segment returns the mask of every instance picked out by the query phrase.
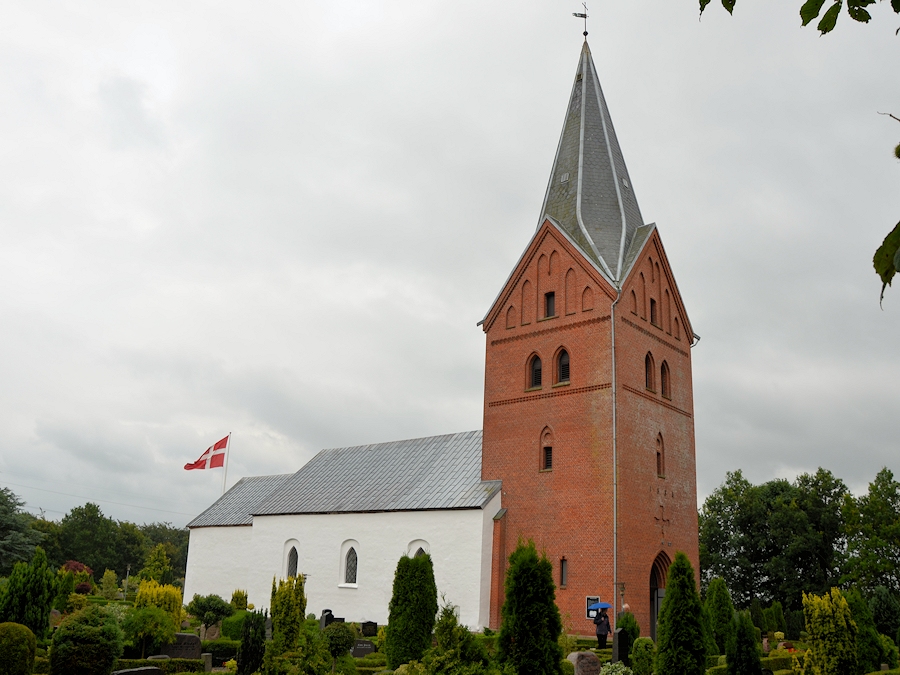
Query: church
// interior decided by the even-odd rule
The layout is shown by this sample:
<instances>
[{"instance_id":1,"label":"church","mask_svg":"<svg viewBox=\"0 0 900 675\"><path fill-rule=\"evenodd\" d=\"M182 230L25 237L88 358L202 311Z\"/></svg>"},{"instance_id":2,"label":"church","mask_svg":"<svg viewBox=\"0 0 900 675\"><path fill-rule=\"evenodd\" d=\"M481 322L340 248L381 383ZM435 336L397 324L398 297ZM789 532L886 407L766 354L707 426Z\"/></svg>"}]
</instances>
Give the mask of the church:
<instances>
[{"instance_id":1,"label":"church","mask_svg":"<svg viewBox=\"0 0 900 675\"><path fill-rule=\"evenodd\" d=\"M235 588L246 589L257 608L267 607L273 577L304 574L309 613L327 609L349 621L387 622L394 570L401 555L431 555L439 592L460 609L461 622L473 629L500 627L507 560L519 540L531 539L553 564L557 604L572 633L593 634L587 606L599 600L612 604L611 616L627 602L646 636L654 637L668 568L676 551L684 551L699 572L691 350L696 340L656 225L644 223L586 40L581 52L536 231L480 324L486 336L483 430L355 447L322 450L294 474L243 478L191 523L184 597L216 593L228 599Z\"/></svg>"}]
</instances>

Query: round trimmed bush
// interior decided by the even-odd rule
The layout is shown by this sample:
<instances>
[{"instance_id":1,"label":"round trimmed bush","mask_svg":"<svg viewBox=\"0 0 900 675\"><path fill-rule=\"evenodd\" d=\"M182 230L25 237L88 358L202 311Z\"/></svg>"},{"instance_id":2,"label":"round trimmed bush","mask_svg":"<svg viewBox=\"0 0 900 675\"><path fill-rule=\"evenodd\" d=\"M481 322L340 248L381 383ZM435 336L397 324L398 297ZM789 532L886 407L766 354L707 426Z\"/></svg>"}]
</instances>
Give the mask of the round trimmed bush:
<instances>
[{"instance_id":1,"label":"round trimmed bush","mask_svg":"<svg viewBox=\"0 0 900 675\"><path fill-rule=\"evenodd\" d=\"M17 623L7 622L0 624L0 675L31 675L35 659L36 641L34 634L28 627Z\"/></svg>"},{"instance_id":2,"label":"round trimmed bush","mask_svg":"<svg viewBox=\"0 0 900 675\"><path fill-rule=\"evenodd\" d=\"M652 675L655 655L655 645L652 639L647 637L639 637L634 642L632 646L630 655L631 659L631 667L635 675Z\"/></svg>"},{"instance_id":3,"label":"round trimmed bush","mask_svg":"<svg viewBox=\"0 0 900 675\"><path fill-rule=\"evenodd\" d=\"M50 657L51 675L109 675L123 650L123 634L114 618L103 612L96 605L90 605L84 609L66 618L57 629L53 636Z\"/></svg>"}]
</instances>

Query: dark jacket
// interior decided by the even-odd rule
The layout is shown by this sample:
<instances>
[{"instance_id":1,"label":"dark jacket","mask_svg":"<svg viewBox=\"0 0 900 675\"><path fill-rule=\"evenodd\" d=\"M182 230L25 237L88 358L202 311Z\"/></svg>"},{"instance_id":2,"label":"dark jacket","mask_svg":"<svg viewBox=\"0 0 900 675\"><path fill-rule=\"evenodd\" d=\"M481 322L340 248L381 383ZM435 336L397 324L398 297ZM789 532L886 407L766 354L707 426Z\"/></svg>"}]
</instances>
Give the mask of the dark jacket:
<instances>
[{"instance_id":1,"label":"dark jacket","mask_svg":"<svg viewBox=\"0 0 900 675\"><path fill-rule=\"evenodd\" d=\"M593 620L596 626L596 635L605 635L610 633L610 623L608 615L600 612L599 611Z\"/></svg>"}]
</instances>

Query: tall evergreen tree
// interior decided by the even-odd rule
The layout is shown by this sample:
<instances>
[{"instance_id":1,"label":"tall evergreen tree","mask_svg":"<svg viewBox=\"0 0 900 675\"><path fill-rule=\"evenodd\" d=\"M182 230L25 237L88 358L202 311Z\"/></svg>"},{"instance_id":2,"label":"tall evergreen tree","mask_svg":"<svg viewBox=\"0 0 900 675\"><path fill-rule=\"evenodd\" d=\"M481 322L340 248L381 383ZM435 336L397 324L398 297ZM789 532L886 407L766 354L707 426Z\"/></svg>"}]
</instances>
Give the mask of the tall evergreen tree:
<instances>
[{"instance_id":1,"label":"tall evergreen tree","mask_svg":"<svg viewBox=\"0 0 900 675\"><path fill-rule=\"evenodd\" d=\"M880 670L880 665L885 656L879 634L866 601L860 592L856 589L850 589L844 593L853 620L857 626L856 648L858 671L860 675Z\"/></svg>"},{"instance_id":2,"label":"tall evergreen tree","mask_svg":"<svg viewBox=\"0 0 900 675\"><path fill-rule=\"evenodd\" d=\"M558 642L562 629L562 622L556 603L551 562L543 555L539 557L533 541L521 542L510 557L505 583L505 602L502 609L502 621L498 643L498 658L501 663L511 666L520 675L560 675L563 655Z\"/></svg>"},{"instance_id":3,"label":"tall evergreen tree","mask_svg":"<svg viewBox=\"0 0 900 675\"><path fill-rule=\"evenodd\" d=\"M29 527L29 522L33 517L23 512L22 507L25 503L8 488L2 487L0 491L0 576L8 575L16 562L25 562L33 556L35 548L41 541L43 537L41 533Z\"/></svg>"},{"instance_id":4,"label":"tall evergreen tree","mask_svg":"<svg viewBox=\"0 0 900 675\"><path fill-rule=\"evenodd\" d=\"M869 599L869 607L879 633L891 637L895 636L900 628L900 604L895 595L883 586L878 586L873 591Z\"/></svg>"},{"instance_id":5,"label":"tall evergreen tree","mask_svg":"<svg viewBox=\"0 0 900 675\"><path fill-rule=\"evenodd\" d=\"M49 632L49 616L55 594L55 575L50 569L45 553L41 547L36 547L31 563L16 563L0 601L0 622L5 621L18 623L26 626L40 639Z\"/></svg>"},{"instance_id":6,"label":"tall evergreen tree","mask_svg":"<svg viewBox=\"0 0 900 675\"><path fill-rule=\"evenodd\" d=\"M389 668L394 669L403 664L413 660L420 660L425 652L430 646L438 608L436 583L434 579L433 564L429 554L412 557L402 556L398 562L394 578L392 597L389 604L389 618L386 633L385 651Z\"/></svg>"},{"instance_id":7,"label":"tall evergreen tree","mask_svg":"<svg viewBox=\"0 0 900 675\"><path fill-rule=\"evenodd\" d=\"M761 604L755 596L751 601L749 610L752 623L755 627L759 628L762 633L766 633L768 629L768 625Z\"/></svg>"},{"instance_id":8,"label":"tall evergreen tree","mask_svg":"<svg viewBox=\"0 0 900 675\"><path fill-rule=\"evenodd\" d=\"M716 577L710 581L707 591L705 604L710 620L710 626L720 654L724 654L730 637L734 628L734 607L724 579Z\"/></svg>"},{"instance_id":9,"label":"tall evergreen tree","mask_svg":"<svg viewBox=\"0 0 900 675\"><path fill-rule=\"evenodd\" d=\"M744 611L734 615L726 649L727 675L759 675L761 671L760 656L756 640L754 627L748 612Z\"/></svg>"},{"instance_id":10,"label":"tall evergreen tree","mask_svg":"<svg viewBox=\"0 0 900 675\"><path fill-rule=\"evenodd\" d=\"M693 568L684 552L678 552L669 570L666 586L666 594L663 600L657 628L658 641L655 674L660 675L704 675L706 668L706 646L704 640L702 610Z\"/></svg>"}]
</instances>

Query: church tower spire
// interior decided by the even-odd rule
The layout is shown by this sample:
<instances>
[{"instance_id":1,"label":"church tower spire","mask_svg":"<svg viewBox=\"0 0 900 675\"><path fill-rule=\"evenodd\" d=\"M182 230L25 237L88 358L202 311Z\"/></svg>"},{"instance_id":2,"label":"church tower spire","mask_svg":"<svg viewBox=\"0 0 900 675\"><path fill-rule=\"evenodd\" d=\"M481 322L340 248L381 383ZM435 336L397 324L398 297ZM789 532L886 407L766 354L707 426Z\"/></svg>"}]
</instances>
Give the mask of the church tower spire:
<instances>
[{"instance_id":1,"label":"church tower spire","mask_svg":"<svg viewBox=\"0 0 900 675\"><path fill-rule=\"evenodd\" d=\"M594 263L598 265L616 286L620 286L627 269L628 251L643 221L586 39L580 56L563 128L541 212L539 226L549 217L559 225Z\"/></svg>"}]
</instances>

